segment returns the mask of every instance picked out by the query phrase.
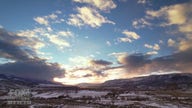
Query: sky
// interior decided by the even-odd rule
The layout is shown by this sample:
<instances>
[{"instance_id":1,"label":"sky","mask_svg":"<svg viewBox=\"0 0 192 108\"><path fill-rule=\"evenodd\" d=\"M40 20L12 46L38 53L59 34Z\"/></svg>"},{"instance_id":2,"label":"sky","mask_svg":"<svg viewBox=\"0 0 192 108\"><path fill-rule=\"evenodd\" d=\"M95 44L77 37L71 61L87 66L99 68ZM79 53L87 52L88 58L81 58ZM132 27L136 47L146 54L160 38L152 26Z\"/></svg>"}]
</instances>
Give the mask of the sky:
<instances>
[{"instance_id":1,"label":"sky","mask_svg":"<svg viewBox=\"0 0 192 108\"><path fill-rule=\"evenodd\" d=\"M192 18L192 0L45 0L13 0L0 0L0 74L5 74L14 75L27 78L36 79L49 80L59 82L66 84L91 83L101 83L108 80L127 78L156 74L179 73L192 73Z\"/></svg>"}]
</instances>

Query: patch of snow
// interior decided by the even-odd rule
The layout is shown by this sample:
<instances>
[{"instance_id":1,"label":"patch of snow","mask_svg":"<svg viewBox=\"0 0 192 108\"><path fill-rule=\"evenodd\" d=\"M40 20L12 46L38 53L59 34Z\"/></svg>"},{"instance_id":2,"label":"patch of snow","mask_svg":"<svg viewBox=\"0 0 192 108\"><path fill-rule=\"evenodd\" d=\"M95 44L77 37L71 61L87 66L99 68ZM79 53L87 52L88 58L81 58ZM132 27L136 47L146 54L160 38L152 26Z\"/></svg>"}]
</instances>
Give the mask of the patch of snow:
<instances>
[{"instance_id":1,"label":"patch of snow","mask_svg":"<svg viewBox=\"0 0 192 108\"><path fill-rule=\"evenodd\" d=\"M85 90L81 90L76 93L69 93L68 95L73 98L75 98L85 96L98 97L106 95L108 92L106 91L95 91Z\"/></svg>"},{"instance_id":2,"label":"patch of snow","mask_svg":"<svg viewBox=\"0 0 192 108\"><path fill-rule=\"evenodd\" d=\"M46 99L50 98L54 98L64 95L64 93L62 92L44 92L46 93L34 94L33 97L34 97L38 98L36 97L41 98L46 98Z\"/></svg>"}]
</instances>

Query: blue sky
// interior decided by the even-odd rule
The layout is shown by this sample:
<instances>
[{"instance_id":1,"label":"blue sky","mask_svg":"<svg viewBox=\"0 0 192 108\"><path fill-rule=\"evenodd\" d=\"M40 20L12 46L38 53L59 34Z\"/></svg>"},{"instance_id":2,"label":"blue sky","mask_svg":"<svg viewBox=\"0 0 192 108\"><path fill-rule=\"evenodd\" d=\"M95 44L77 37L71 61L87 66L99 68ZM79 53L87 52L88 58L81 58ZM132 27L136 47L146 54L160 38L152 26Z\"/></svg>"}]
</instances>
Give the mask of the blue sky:
<instances>
[{"instance_id":1,"label":"blue sky","mask_svg":"<svg viewBox=\"0 0 192 108\"><path fill-rule=\"evenodd\" d=\"M111 79L134 77L140 75L145 75L153 73L182 72L184 71L177 67L167 68L162 65L163 69L149 69L156 59L165 57L187 51L192 47L191 43L192 21L190 18L192 12L190 8L192 4L191 0L151 0L45 0L33 0L29 1L23 0L0 0L0 22L1 28L4 31L9 32L5 35L15 36L14 40L8 43L16 45L20 49L26 51L30 50L33 54L31 58L37 57L41 60L45 60L46 63L55 63L59 65L58 67L64 70L63 75L66 77L59 78L55 76L54 80L57 81L68 84L74 84L77 82L86 82L96 83ZM133 62L128 60L134 55L139 58L147 57L147 59L151 61L151 64L147 63L134 69L129 65ZM0 60L1 64L5 64L18 63L17 59L10 58L10 54L3 49L0 53ZM145 68L146 72L140 73L139 70ZM140 64L144 64L143 60ZM4 49L7 46L3 46ZM6 53L9 56L5 56Z\"/></svg>"}]
</instances>

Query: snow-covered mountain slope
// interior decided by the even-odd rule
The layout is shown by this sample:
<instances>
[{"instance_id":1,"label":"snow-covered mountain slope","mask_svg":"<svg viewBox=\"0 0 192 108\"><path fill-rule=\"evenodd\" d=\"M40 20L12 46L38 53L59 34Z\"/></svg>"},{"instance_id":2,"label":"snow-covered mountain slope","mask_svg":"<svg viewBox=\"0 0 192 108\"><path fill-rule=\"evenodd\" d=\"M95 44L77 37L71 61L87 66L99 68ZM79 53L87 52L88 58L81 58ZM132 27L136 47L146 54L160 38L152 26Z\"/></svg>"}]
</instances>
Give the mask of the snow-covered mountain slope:
<instances>
[{"instance_id":1,"label":"snow-covered mountain slope","mask_svg":"<svg viewBox=\"0 0 192 108\"><path fill-rule=\"evenodd\" d=\"M191 89L192 87L192 74L186 73L180 73L178 74L171 74L159 75L155 75L140 77L128 79L121 79L111 80L107 81L100 85L101 88L118 88L134 90L148 90L165 89Z\"/></svg>"},{"instance_id":2,"label":"snow-covered mountain slope","mask_svg":"<svg viewBox=\"0 0 192 108\"><path fill-rule=\"evenodd\" d=\"M0 89L10 89L25 88L58 88L56 89L61 88L69 88L69 89L73 87L74 86L66 86L62 84L49 81L44 80L28 79L15 76L11 75L8 75L0 74Z\"/></svg>"}]
</instances>

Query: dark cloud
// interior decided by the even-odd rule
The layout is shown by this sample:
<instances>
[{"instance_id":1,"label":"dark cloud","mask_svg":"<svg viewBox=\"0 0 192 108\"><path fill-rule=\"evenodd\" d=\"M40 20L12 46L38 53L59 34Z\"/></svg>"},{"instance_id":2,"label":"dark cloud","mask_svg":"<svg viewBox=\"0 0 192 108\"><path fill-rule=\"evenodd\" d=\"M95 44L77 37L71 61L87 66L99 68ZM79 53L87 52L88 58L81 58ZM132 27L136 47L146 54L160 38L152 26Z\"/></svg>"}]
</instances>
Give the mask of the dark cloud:
<instances>
[{"instance_id":1,"label":"dark cloud","mask_svg":"<svg viewBox=\"0 0 192 108\"><path fill-rule=\"evenodd\" d=\"M27 46L29 45L24 46L28 41L31 46L34 43L39 42L32 39L23 37L20 37L13 33L7 32L6 30L2 29L0 29L0 58L3 58L12 60L15 62L2 64L0 66L0 73L14 75L27 78L35 79L48 80L52 80L54 76L55 77L59 77L58 76L63 77L65 70L60 68L59 64L55 63L49 63L45 60L42 59L38 57L37 56L35 49L32 47Z\"/></svg>"},{"instance_id":2,"label":"dark cloud","mask_svg":"<svg viewBox=\"0 0 192 108\"><path fill-rule=\"evenodd\" d=\"M112 64L113 63L108 61L102 60L92 60L89 62L93 65L94 65L107 66Z\"/></svg>"},{"instance_id":3,"label":"dark cloud","mask_svg":"<svg viewBox=\"0 0 192 108\"><path fill-rule=\"evenodd\" d=\"M147 63L150 63L152 61L148 58L151 56L147 55L144 55L140 53L135 53L137 54L133 54L125 56L118 60L120 61L117 61L121 64L126 65L126 66L135 68L140 67Z\"/></svg>"},{"instance_id":4,"label":"dark cloud","mask_svg":"<svg viewBox=\"0 0 192 108\"><path fill-rule=\"evenodd\" d=\"M119 63L123 64L123 66L128 72L133 73L142 74L154 72L169 72L176 71L192 73L192 53L192 49L189 50L180 52L179 52L166 56L159 57L155 58L152 59L150 56L142 54L136 54L128 55L120 59Z\"/></svg>"},{"instance_id":5,"label":"dark cloud","mask_svg":"<svg viewBox=\"0 0 192 108\"><path fill-rule=\"evenodd\" d=\"M86 67L78 67L74 68L68 72L73 72L71 73L78 71L86 71L84 72L89 71L90 71L94 74L93 75L91 74L92 75L89 74L82 77L90 77L94 75L96 76L103 76L104 77L105 76L104 71L112 68L109 66L113 63L105 60L91 60L90 63L90 65Z\"/></svg>"},{"instance_id":6,"label":"dark cloud","mask_svg":"<svg viewBox=\"0 0 192 108\"><path fill-rule=\"evenodd\" d=\"M16 36L16 35L9 33L3 29L0 29L0 57L1 57L14 60L18 61L29 60L31 56L32 58L34 53L32 50L30 50L26 51L15 44L16 41L19 40L17 41L21 40L21 37Z\"/></svg>"},{"instance_id":7,"label":"dark cloud","mask_svg":"<svg viewBox=\"0 0 192 108\"><path fill-rule=\"evenodd\" d=\"M55 77L57 76L62 77L64 74L64 70L60 69L59 65L56 63L47 63L46 61L40 60L35 60L33 61L27 61L23 62L25 61L20 62L8 63L1 65L0 66L0 73L14 75L26 78L34 79L47 80L51 80Z\"/></svg>"},{"instance_id":8,"label":"dark cloud","mask_svg":"<svg viewBox=\"0 0 192 108\"><path fill-rule=\"evenodd\" d=\"M107 69L105 68L101 68L87 67L78 67L80 68L77 67L75 68L71 69L73 70L67 71L72 73L78 71L86 71L84 72L89 71L91 71L94 75L99 76L104 76L103 72L105 72L103 71ZM88 77L87 75L86 77ZM89 74L89 76L90 76L90 75Z\"/></svg>"},{"instance_id":9,"label":"dark cloud","mask_svg":"<svg viewBox=\"0 0 192 108\"><path fill-rule=\"evenodd\" d=\"M153 66L158 69L159 68L170 71L172 70L184 72L192 73L192 66L191 68L192 64L192 49L188 49L188 50L175 53L174 54L162 57L156 58L153 60Z\"/></svg>"}]
</instances>

